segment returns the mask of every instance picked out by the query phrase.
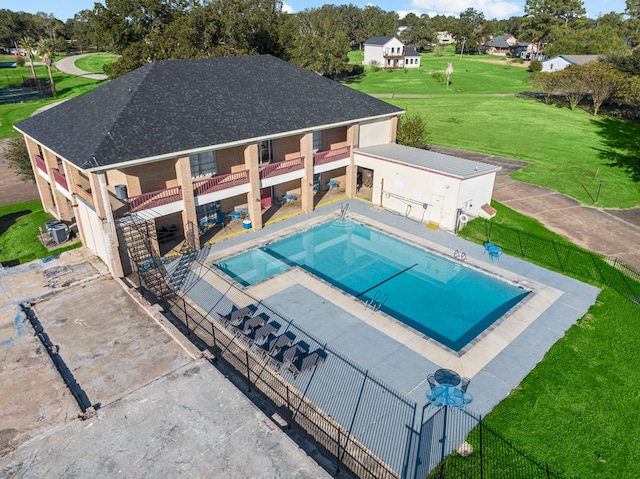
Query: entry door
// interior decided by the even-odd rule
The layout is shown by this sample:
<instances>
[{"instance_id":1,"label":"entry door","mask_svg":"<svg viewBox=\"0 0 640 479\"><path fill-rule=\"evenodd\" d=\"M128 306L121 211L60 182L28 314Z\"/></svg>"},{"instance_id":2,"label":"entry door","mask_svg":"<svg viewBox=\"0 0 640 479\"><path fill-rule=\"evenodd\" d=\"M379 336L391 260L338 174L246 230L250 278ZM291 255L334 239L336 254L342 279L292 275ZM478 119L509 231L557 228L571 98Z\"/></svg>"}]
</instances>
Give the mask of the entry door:
<instances>
[{"instance_id":1,"label":"entry door","mask_svg":"<svg viewBox=\"0 0 640 479\"><path fill-rule=\"evenodd\" d=\"M431 199L431 203L429 206L430 213L429 216L429 220L435 223L440 224L442 220L442 211L444 203L444 196L440 195L432 194Z\"/></svg>"},{"instance_id":2,"label":"entry door","mask_svg":"<svg viewBox=\"0 0 640 479\"><path fill-rule=\"evenodd\" d=\"M262 188L260 192L261 196L261 208L264 209L269 208L272 204L272 187L265 187L267 188Z\"/></svg>"}]
</instances>

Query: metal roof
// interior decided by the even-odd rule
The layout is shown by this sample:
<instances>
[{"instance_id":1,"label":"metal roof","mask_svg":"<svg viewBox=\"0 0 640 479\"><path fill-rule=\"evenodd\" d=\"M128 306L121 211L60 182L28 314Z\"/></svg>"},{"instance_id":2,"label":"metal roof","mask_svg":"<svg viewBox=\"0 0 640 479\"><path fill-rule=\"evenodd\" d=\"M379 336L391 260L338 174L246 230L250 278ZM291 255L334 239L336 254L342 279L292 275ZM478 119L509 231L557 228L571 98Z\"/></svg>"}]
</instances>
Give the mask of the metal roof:
<instances>
[{"instance_id":1,"label":"metal roof","mask_svg":"<svg viewBox=\"0 0 640 479\"><path fill-rule=\"evenodd\" d=\"M396 162L419 167L419 168L455 177L462 179L466 179L499 171L502 167L465 159L431 151L395 144L386 144L356 149L355 152L383 159L387 159Z\"/></svg>"}]
</instances>

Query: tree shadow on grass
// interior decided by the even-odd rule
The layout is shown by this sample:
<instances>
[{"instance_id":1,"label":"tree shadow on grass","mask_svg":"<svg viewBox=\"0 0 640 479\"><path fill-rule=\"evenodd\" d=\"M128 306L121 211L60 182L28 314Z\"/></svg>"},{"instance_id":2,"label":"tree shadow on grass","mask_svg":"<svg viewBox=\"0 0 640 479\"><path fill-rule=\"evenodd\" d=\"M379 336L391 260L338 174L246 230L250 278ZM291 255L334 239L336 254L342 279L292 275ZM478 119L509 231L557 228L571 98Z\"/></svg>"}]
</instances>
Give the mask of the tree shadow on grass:
<instances>
[{"instance_id":1,"label":"tree shadow on grass","mask_svg":"<svg viewBox=\"0 0 640 479\"><path fill-rule=\"evenodd\" d=\"M14 224L15 224L17 219L23 216L30 214L33 211L29 210L24 210L12 213L0 217L0 237Z\"/></svg>"},{"instance_id":2,"label":"tree shadow on grass","mask_svg":"<svg viewBox=\"0 0 640 479\"><path fill-rule=\"evenodd\" d=\"M602 142L603 148L597 150L600 158L606 161L608 165L616 166L628 172L632 180L637 182L640 181L640 122L635 122L621 119L611 118L593 119L593 121L598 130Z\"/></svg>"}]
</instances>

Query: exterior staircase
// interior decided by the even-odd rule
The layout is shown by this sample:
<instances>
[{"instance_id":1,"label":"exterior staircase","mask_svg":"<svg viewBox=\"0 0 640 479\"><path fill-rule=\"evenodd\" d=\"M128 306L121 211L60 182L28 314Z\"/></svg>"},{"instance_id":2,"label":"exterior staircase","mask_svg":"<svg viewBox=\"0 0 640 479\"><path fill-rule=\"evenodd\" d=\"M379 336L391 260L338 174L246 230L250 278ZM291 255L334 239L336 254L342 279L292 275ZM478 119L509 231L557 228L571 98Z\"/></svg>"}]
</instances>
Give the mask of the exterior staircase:
<instances>
[{"instance_id":1,"label":"exterior staircase","mask_svg":"<svg viewBox=\"0 0 640 479\"><path fill-rule=\"evenodd\" d=\"M147 220L135 214L131 214L118 219L117 224L123 240L134 267L139 276L141 285L154 295L160 301L170 300L178 296L175 288L167 278L167 272L164 266L159 253L154 246L154 238L156 234L155 224L153 220Z\"/></svg>"}]
</instances>

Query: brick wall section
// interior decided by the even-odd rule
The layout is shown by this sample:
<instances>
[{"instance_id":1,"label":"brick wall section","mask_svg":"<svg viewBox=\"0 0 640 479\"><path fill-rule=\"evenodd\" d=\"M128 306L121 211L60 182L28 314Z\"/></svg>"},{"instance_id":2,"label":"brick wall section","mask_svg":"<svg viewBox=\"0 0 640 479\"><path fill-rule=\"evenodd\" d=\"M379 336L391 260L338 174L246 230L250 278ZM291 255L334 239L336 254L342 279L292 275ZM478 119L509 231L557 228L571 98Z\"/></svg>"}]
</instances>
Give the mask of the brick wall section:
<instances>
[{"instance_id":1,"label":"brick wall section","mask_svg":"<svg viewBox=\"0 0 640 479\"><path fill-rule=\"evenodd\" d=\"M309 213L313 211L313 132L308 132L300 138L300 144L299 148L301 153L305 158L304 163L304 176L301 180L301 208L305 213Z\"/></svg>"},{"instance_id":2,"label":"brick wall section","mask_svg":"<svg viewBox=\"0 0 640 479\"><path fill-rule=\"evenodd\" d=\"M245 168L249 170L250 186L250 190L247 196L247 200L250 218L252 222L252 226L254 230L259 230L263 227L260 200L260 180L258 162L258 146L254 142L253 144L247 145L244 150Z\"/></svg>"},{"instance_id":3,"label":"brick wall section","mask_svg":"<svg viewBox=\"0 0 640 479\"><path fill-rule=\"evenodd\" d=\"M48 149L43 148L43 155L47 168L51 182L51 189L55 205L56 214L55 216L61 220L66 221L70 221L72 217L67 198L61 193L60 193L55 185L55 179L54 181L52 170L58 168L58 161L56 155Z\"/></svg>"},{"instance_id":4,"label":"brick wall section","mask_svg":"<svg viewBox=\"0 0 640 479\"><path fill-rule=\"evenodd\" d=\"M47 180L40 176L35 162L35 158L39 153L39 149L37 143L25 136L24 138L31 161L33 171L35 176L36 184L43 207L46 212L55 211L55 207L51 192L51 188ZM52 182L53 180L51 172L49 176Z\"/></svg>"},{"instance_id":5,"label":"brick wall section","mask_svg":"<svg viewBox=\"0 0 640 479\"><path fill-rule=\"evenodd\" d=\"M175 175L178 179L178 183L182 186L182 194L184 207L182 213L182 220L185 239L192 250L200 250L200 242L197 237L197 218L195 206L194 193L192 182L189 157L186 156L178 159L175 163Z\"/></svg>"},{"instance_id":6,"label":"brick wall section","mask_svg":"<svg viewBox=\"0 0 640 479\"><path fill-rule=\"evenodd\" d=\"M359 124L353 124L347 130L347 143L351 148L351 154L349 166L346 169L346 182L345 193L347 197L352 198L356 195L357 184L357 167L354 161L354 149L358 147L359 129Z\"/></svg>"},{"instance_id":7,"label":"brick wall section","mask_svg":"<svg viewBox=\"0 0 640 479\"><path fill-rule=\"evenodd\" d=\"M345 126L322 131L323 132L322 145L322 151L340 148L348 145L347 137L348 133L348 128Z\"/></svg>"}]
</instances>

